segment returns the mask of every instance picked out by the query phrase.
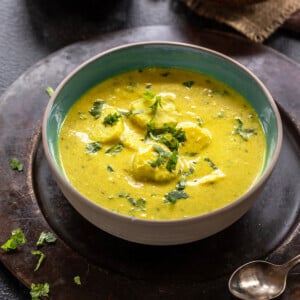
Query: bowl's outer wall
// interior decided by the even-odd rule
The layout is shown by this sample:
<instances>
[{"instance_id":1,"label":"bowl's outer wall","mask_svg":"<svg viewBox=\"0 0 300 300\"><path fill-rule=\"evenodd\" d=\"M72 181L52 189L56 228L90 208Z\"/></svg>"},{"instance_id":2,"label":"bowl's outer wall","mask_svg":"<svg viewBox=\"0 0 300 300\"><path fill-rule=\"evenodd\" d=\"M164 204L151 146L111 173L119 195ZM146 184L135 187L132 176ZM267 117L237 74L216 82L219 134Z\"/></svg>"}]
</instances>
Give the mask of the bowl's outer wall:
<instances>
[{"instance_id":1,"label":"bowl's outer wall","mask_svg":"<svg viewBox=\"0 0 300 300\"><path fill-rule=\"evenodd\" d=\"M88 90L100 82L121 73L136 69L140 69L153 66L166 67L173 67L180 68L202 73L215 78L230 86L246 98L251 104L257 112L262 123L267 139L266 165L274 152L276 147L278 136L277 134L278 128L273 108L270 104L266 95L265 91L252 76L237 64L233 63L231 59L226 59L221 55L217 55L213 52L196 48L179 45L161 44L148 44L144 45L137 45L133 47L126 47L99 57L83 67L66 81L58 93L49 115L47 126L48 145L52 155L58 165L61 168L58 149L58 137L61 126L68 111L74 103L77 100Z\"/></svg>"}]
</instances>

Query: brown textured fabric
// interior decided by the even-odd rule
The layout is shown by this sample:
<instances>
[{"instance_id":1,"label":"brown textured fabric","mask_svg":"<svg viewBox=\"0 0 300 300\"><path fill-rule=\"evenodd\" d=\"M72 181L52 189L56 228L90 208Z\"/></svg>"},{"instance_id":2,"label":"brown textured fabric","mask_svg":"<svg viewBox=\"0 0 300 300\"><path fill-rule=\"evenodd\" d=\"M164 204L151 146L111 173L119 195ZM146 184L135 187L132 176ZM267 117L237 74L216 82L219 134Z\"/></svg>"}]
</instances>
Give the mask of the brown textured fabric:
<instances>
[{"instance_id":1,"label":"brown textured fabric","mask_svg":"<svg viewBox=\"0 0 300 300\"><path fill-rule=\"evenodd\" d=\"M183 0L189 8L198 14L205 17L214 19L220 22L228 25L240 32L253 41L258 42L262 42L272 34L277 29L295 12L300 9L300 0L267 0L263 2L250 5L246 5L237 7L232 7L220 4L207 0Z\"/></svg>"}]
</instances>

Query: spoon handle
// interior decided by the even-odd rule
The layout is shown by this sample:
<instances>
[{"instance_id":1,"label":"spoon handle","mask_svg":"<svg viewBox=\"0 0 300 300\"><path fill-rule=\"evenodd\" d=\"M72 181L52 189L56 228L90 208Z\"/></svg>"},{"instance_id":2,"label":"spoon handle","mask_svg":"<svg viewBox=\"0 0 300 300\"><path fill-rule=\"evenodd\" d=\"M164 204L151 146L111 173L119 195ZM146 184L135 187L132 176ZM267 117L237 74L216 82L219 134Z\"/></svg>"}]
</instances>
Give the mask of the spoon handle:
<instances>
[{"instance_id":1,"label":"spoon handle","mask_svg":"<svg viewBox=\"0 0 300 300\"><path fill-rule=\"evenodd\" d=\"M300 263L300 254L299 254L283 265L283 268L287 270L288 271L290 270L299 263Z\"/></svg>"}]
</instances>

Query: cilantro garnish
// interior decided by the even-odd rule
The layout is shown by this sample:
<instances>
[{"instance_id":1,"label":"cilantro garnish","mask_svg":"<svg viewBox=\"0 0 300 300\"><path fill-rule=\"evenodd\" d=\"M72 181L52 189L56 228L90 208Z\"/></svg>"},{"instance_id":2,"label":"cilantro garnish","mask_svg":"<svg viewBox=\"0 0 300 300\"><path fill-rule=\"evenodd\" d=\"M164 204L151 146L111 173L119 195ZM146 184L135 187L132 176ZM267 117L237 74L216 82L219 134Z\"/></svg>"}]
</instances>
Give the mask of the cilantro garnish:
<instances>
[{"instance_id":1,"label":"cilantro garnish","mask_svg":"<svg viewBox=\"0 0 300 300\"><path fill-rule=\"evenodd\" d=\"M142 198L140 198L136 200L129 195L130 194L123 193L119 193L119 195L117 195L121 198L124 198L128 200L129 203L133 206L134 210L139 211L143 211L147 208L145 208L146 204L146 200Z\"/></svg>"},{"instance_id":2,"label":"cilantro garnish","mask_svg":"<svg viewBox=\"0 0 300 300\"><path fill-rule=\"evenodd\" d=\"M190 88L193 86L194 82L195 81L187 81L182 83L185 87Z\"/></svg>"},{"instance_id":3,"label":"cilantro garnish","mask_svg":"<svg viewBox=\"0 0 300 300\"><path fill-rule=\"evenodd\" d=\"M18 229L13 230L11 234L11 237L0 247L7 252L14 250L19 246L26 243L26 240L21 228L16 228Z\"/></svg>"},{"instance_id":4,"label":"cilantro garnish","mask_svg":"<svg viewBox=\"0 0 300 300\"><path fill-rule=\"evenodd\" d=\"M156 160L152 162L149 162L150 166L154 168L158 167L162 165L166 164L166 169L170 172L171 172L176 169L177 159L178 161L178 156L177 151L169 152L164 150L163 148L156 144L154 144L153 147L158 156Z\"/></svg>"},{"instance_id":5,"label":"cilantro garnish","mask_svg":"<svg viewBox=\"0 0 300 300\"><path fill-rule=\"evenodd\" d=\"M166 77L170 75L170 71L169 73L168 71L160 74L162 77Z\"/></svg>"},{"instance_id":6,"label":"cilantro garnish","mask_svg":"<svg viewBox=\"0 0 300 300\"><path fill-rule=\"evenodd\" d=\"M74 283L78 285L81 285L81 279L79 275L75 276L74 277Z\"/></svg>"},{"instance_id":7,"label":"cilantro garnish","mask_svg":"<svg viewBox=\"0 0 300 300\"><path fill-rule=\"evenodd\" d=\"M40 256L36 266L34 270L35 271L37 271L40 267L42 263L46 257L46 256L42 251L38 250L35 250L31 252L34 255L38 255Z\"/></svg>"},{"instance_id":8,"label":"cilantro garnish","mask_svg":"<svg viewBox=\"0 0 300 300\"><path fill-rule=\"evenodd\" d=\"M48 95L50 98L54 93L54 91L52 87L48 86L49 87L46 87L45 91Z\"/></svg>"},{"instance_id":9,"label":"cilantro garnish","mask_svg":"<svg viewBox=\"0 0 300 300\"><path fill-rule=\"evenodd\" d=\"M108 171L112 173L113 171L114 173L114 169L109 165L108 164L107 169Z\"/></svg>"},{"instance_id":10,"label":"cilantro garnish","mask_svg":"<svg viewBox=\"0 0 300 300\"><path fill-rule=\"evenodd\" d=\"M235 134L239 134L241 136L243 140L247 141L248 140L250 136L255 135L257 134L256 130L252 128L243 128L243 124L244 125L241 119L237 117L236 119L238 123L238 124L235 128L235 130L231 133Z\"/></svg>"},{"instance_id":11,"label":"cilantro garnish","mask_svg":"<svg viewBox=\"0 0 300 300\"><path fill-rule=\"evenodd\" d=\"M152 162L149 162L150 166L154 168L158 167L162 165L166 162L170 155L170 153L166 151L161 147L158 145L154 144L153 147L155 151L158 155L156 160Z\"/></svg>"},{"instance_id":12,"label":"cilantro garnish","mask_svg":"<svg viewBox=\"0 0 300 300\"><path fill-rule=\"evenodd\" d=\"M15 158L11 158L9 162L10 167L12 170L16 170L20 172L23 171L24 166L22 162L17 158L13 157Z\"/></svg>"},{"instance_id":13,"label":"cilantro garnish","mask_svg":"<svg viewBox=\"0 0 300 300\"><path fill-rule=\"evenodd\" d=\"M129 111L119 111L120 114L125 117L131 117L129 116L133 115L141 114L145 111L141 110L131 110Z\"/></svg>"},{"instance_id":14,"label":"cilantro garnish","mask_svg":"<svg viewBox=\"0 0 300 300\"><path fill-rule=\"evenodd\" d=\"M41 233L36 244L39 248L39 246L43 246L46 242L48 244L53 243L55 242L57 238L56 237L52 232L41 232Z\"/></svg>"},{"instance_id":15,"label":"cilantro garnish","mask_svg":"<svg viewBox=\"0 0 300 300\"><path fill-rule=\"evenodd\" d=\"M188 171L184 172L182 172L182 175L185 176L189 176L194 173L195 169L192 167L190 167Z\"/></svg>"},{"instance_id":16,"label":"cilantro garnish","mask_svg":"<svg viewBox=\"0 0 300 300\"><path fill-rule=\"evenodd\" d=\"M104 118L103 123L106 127L108 125L112 126L116 124L121 116L120 114L116 113L112 114L109 114Z\"/></svg>"},{"instance_id":17,"label":"cilantro garnish","mask_svg":"<svg viewBox=\"0 0 300 300\"><path fill-rule=\"evenodd\" d=\"M198 116L197 118L197 122L198 126L202 127L203 126L203 122L202 118Z\"/></svg>"},{"instance_id":18,"label":"cilantro garnish","mask_svg":"<svg viewBox=\"0 0 300 300\"><path fill-rule=\"evenodd\" d=\"M176 190L184 190L186 185L186 178L184 177L182 178L181 179L176 185Z\"/></svg>"},{"instance_id":19,"label":"cilantro garnish","mask_svg":"<svg viewBox=\"0 0 300 300\"><path fill-rule=\"evenodd\" d=\"M96 119L100 118L102 112L103 104L104 106L104 101L100 100L98 100L93 103L93 107L89 110L89 113Z\"/></svg>"},{"instance_id":20,"label":"cilantro garnish","mask_svg":"<svg viewBox=\"0 0 300 300\"><path fill-rule=\"evenodd\" d=\"M175 204L177 200L182 199L187 199L188 197L188 196L183 189L179 190L175 189L177 190L173 190L165 195L165 202L173 204Z\"/></svg>"},{"instance_id":21,"label":"cilantro garnish","mask_svg":"<svg viewBox=\"0 0 300 300\"><path fill-rule=\"evenodd\" d=\"M83 120L87 119L87 115L85 113L79 112L78 113L79 119Z\"/></svg>"},{"instance_id":22,"label":"cilantro garnish","mask_svg":"<svg viewBox=\"0 0 300 300\"><path fill-rule=\"evenodd\" d=\"M171 151L178 150L179 144L185 141L186 141L186 136L184 131L180 128L181 129L176 129L176 124L174 125L164 124L164 126L162 127L156 128L154 124L152 123L148 123L147 126L146 131L146 135L145 139L150 138L167 146Z\"/></svg>"},{"instance_id":23,"label":"cilantro garnish","mask_svg":"<svg viewBox=\"0 0 300 300\"><path fill-rule=\"evenodd\" d=\"M36 283L38 284L32 283L30 292L31 298L33 300L39 300L41 296L42 297L49 297L50 287L48 283Z\"/></svg>"},{"instance_id":24,"label":"cilantro garnish","mask_svg":"<svg viewBox=\"0 0 300 300\"><path fill-rule=\"evenodd\" d=\"M178 155L177 151L173 151L169 157L168 160L166 167L169 172L171 172L176 169L176 167L178 159Z\"/></svg>"},{"instance_id":25,"label":"cilantro garnish","mask_svg":"<svg viewBox=\"0 0 300 300\"><path fill-rule=\"evenodd\" d=\"M109 148L104 152L107 154L109 154L113 156L117 154L123 150L124 146L121 144L119 143Z\"/></svg>"},{"instance_id":26,"label":"cilantro garnish","mask_svg":"<svg viewBox=\"0 0 300 300\"><path fill-rule=\"evenodd\" d=\"M177 200L183 199L187 199L188 198L188 194L185 192L186 182L186 176L187 176L191 175L194 171L194 169L192 167L189 172L186 172L177 184L176 183L175 189L166 194L165 194L164 198L166 203L176 204Z\"/></svg>"},{"instance_id":27,"label":"cilantro garnish","mask_svg":"<svg viewBox=\"0 0 300 300\"><path fill-rule=\"evenodd\" d=\"M149 107L152 109L153 114L156 114L158 107L162 107L161 96L156 96L155 98L155 102Z\"/></svg>"},{"instance_id":28,"label":"cilantro garnish","mask_svg":"<svg viewBox=\"0 0 300 300\"><path fill-rule=\"evenodd\" d=\"M141 96L146 100L150 100L154 98L155 96L155 95L152 91L148 90Z\"/></svg>"},{"instance_id":29,"label":"cilantro garnish","mask_svg":"<svg viewBox=\"0 0 300 300\"><path fill-rule=\"evenodd\" d=\"M213 170L217 170L218 168L211 160L210 158L206 157L205 156L204 161L208 162L210 166Z\"/></svg>"},{"instance_id":30,"label":"cilantro garnish","mask_svg":"<svg viewBox=\"0 0 300 300\"><path fill-rule=\"evenodd\" d=\"M88 144L87 144L85 149L86 151L86 153L92 154L98 152L102 147L100 142L93 142Z\"/></svg>"}]
</instances>

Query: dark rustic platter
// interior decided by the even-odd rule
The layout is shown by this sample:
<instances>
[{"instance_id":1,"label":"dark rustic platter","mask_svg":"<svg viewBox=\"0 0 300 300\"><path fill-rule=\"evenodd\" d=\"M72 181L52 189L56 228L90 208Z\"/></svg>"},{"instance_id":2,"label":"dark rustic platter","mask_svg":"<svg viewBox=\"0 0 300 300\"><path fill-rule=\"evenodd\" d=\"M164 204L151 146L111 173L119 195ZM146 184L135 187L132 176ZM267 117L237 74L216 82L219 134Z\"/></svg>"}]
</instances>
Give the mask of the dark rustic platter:
<instances>
[{"instance_id":1,"label":"dark rustic platter","mask_svg":"<svg viewBox=\"0 0 300 300\"><path fill-rule=\"evenodd\" d=\"M263 45L255 44L235 35L186 27L151 26L125 30L100 36L96 39L71 45L57 52L36 64L15 81L0 99L0 244L4 242L15 228L22 227L28 243L12 253L0 252L0 259L17 279L29 287L31 283L49 282L51 288L50 299L226 299L234 299L228 292L227 282L230 275L239 265L254 259L267 259L279 264L300 252L300 183L299 179L300 161L300 66L286 57ZM278 165L263 192L249 212L237 222L225 230L207 239L185 245L164 247L140 245L116 238L96 228L80 216L70 205L60 192L52 176L45 158L41 142L41 122L44 110L49 98L44 91L46 86L56 87L65 76L83 61L104 50L127 43L150 40L161 40L187 42L207 47L222 52L237 60L254 72L267 86L279 105L284 125L284 142ZM34 273L37 258L31 254L41 231L52 231L59 237L56 243L43 248L47 258L40 269ZM280 299L300 299L300 275L295 268L289 278L287 291ZM25 167L23 173L11 170L8 162L11 157L17 157L24 162ZM78 274L83 285L77 286L72 279Z\"/></svg>"}]
</instances>

